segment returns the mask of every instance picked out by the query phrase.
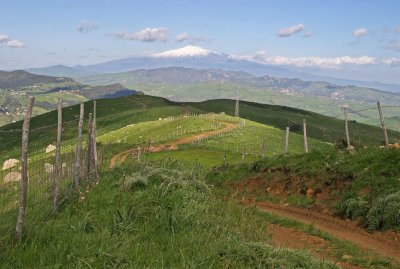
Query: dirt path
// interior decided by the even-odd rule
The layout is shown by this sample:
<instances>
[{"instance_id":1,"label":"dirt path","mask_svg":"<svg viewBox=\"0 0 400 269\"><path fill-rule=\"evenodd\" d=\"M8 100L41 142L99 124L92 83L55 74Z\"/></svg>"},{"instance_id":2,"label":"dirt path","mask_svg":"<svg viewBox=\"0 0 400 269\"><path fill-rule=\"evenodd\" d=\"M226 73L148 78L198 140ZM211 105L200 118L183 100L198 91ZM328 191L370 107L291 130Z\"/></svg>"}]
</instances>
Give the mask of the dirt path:
<instances>
[{"instance_id":1,"label":"dirt path","mask_svg":"<svg viewBox=\"0 0 400 269\"><path fill-rule=\"evenodd\" d=\"M301 231L299 231L294 228L289 228L274 224L270 224L267 228L267 232L271 235L272 240L277 246L282 247L294 249L305 249L309 251L312 255L321 259L326 259L336 264L341 268L346 269L359 269L364 267L357 266L352 264L350 260L353 257L348 254L342 253L338 256L333 249L335 248L334 244L330 241L308 233Z\"/></svg>"},{"instance_id":2,"label":"dirt path","mask_svg":"<svg viewBox=\"0 0 400 269\"><path fill-rule=\"evenodd\" d=\"M150 146L146 151L151 152L160 152L166 150L176 150L178 147L180 145L192 143L194 141L207 138L214 135L217 135L228 132L236 128L236 124L224 121L214 120L226 126L221 129L206 132L182 138L166 143L155 145ZM126 150L113 156L110 161L110 168L112 168L116 165L118 161L123 163L129 155L137 153L137 148L131 148L133 149Z\"/></svg>"},{"instance_id":3,"label":"dirt path","mask_svg":"<svg viewBox=\"0 0 400 269\"><path fill-rule=\"evenodd\" d=\"M280 216L298 221L302 223L309 224L322 231L326 232L339 239L349 241L365 249L371 249L385 256L391 257L400 262L400 235L393 232L384 233L378 232L371 234L356 225L359 223L353 221L343 220L333 216L301 208L279 205L267 202L257 202L243 201L244 204L251 205L249 204L255 205L264 211Z\"/></svg>"}]
</instances>

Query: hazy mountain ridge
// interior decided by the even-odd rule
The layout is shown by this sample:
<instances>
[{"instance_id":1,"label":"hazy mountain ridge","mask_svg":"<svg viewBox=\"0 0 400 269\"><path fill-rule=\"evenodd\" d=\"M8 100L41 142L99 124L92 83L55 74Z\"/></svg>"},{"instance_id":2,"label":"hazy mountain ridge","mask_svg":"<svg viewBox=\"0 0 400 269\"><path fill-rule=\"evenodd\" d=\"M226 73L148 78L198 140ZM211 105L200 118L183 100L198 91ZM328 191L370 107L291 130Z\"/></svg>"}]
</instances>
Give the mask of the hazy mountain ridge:
<instances>
[{"instance_id":1,"label":"hazy mountain ridge","mask_svg":"<svg viewBox=\"0 0 400 269\"><path fill-rule=\"evenodd\" d=\"M35 96L35 102L34 115L36 115L55 109L58 99L62 99L64 107L96 98L111 98L135 94L136 91L127 89L120 84L116 83L109 85L104 85L93 87L79 83L70 78L62 77L54 77L32 74L25 71L14 71L10 72L0 71L0 126L21 119L24 115L27 96Z\"/></svg>"},{"instance_id":2,"label":"hazy mountain ridge","mask_svg":"<svg viewBox=\"0 0 400 269\"><path fill-rule=\"evenodd\" d=\"M363 81L351 80L319 75L305 72L298 68L293 68L288 66L267 64L263 64L229 55L224 53L207 50L200 47L192 46L188 46L181 48L143 56L130 57L108 61L103 63L88 65L79 65L71 67L57 65L48 67L27 69L27 71L37 74L48 75L66 76L76 78L92 74L126 72L138 69L153 69L171 67L181 67L201 69L221 69L229 71L242 71L250 73L256 76L269 76L294 79L295 78L310 81L324 81L342 86L355 85L362 87L366 87L395 92L400 92L400 85Z\"/></svg>"},{"instance_id":3,"label":"hazy mountain ridge","mask_svg":"<svg viewBox=\"0 0 400 269\"><path fill-rule=\"evenodd\" d=\"M18 70L9 72L0 71L0 89L17 88L19 87L32 86L36 84L41 84L46 83L44 84L55 83L74 83L73 79L65 77L55 77L43 75L32 74L23 70Z\"/></svg>"}]
</instances>

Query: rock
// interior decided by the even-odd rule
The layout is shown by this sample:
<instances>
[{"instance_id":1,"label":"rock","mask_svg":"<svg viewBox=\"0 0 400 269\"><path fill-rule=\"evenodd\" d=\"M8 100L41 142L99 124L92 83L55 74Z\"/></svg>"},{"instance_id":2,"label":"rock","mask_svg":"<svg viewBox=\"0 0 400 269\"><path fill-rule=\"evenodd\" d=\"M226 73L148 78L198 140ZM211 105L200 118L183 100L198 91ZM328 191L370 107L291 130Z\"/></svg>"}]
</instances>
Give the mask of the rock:
<instances>
[{"instance_id":1,"label":"rock","mask_svg":"<svg viewBox=\"0 0 400 269\"><path fill-rule=\"evenodd\" d=\"M45 152L48 153L52 152L52 151L56 150L56 147L54 145L50 144L47 146L47 147Z\"/></svg>"},{"instance_id":2,"label":"rock","mask_svg":"<svg viewBox=\"0 0 400 269\"><path fill-rule=\"evenodd\" d=\"M6 160L3 164L3 166L2 170L5 170L11 168L15 166L19 163L19 160L15 159L10 159Z\"/></svg>"},{"instance_id":3,"label":"rock","mask_svg":"<svg viewBox=\"0 0 400 269\"><path fill-rule=\"evenodd\" d=\"M306 194L308 198L312 198L314 194L314 190L310 188L311 189L308 189Z\"/></svg>"},{"instance_id":4,"label":"rock","mask_svg":"<svg viewBox=\"0 0 400 269\"><path fill-rule=\"evenodd\" d=\"M355 147L350 145L348 148L349 153L352 155L356 154L355 153Z\"/></svg>"},{"instance_id":5,"label":"rock","mask_svg":"<svg viewBox=\"0 0 400 269\"><path fill-rule=\"evenodd\" d=\"M53 173L54 171L54 166L52 164L46 163L44 165L45 172L48 173Z\"/></svg>"},{"instance_id":6,"label":"rock","mask_svg":"<svg viewBox=\"0 0 400 269\"><path fill-rule=\"evenodd\" d=\"M20 181L22 176L21 173L13 171L13 172L8 173L4 178L4 183L6 183Z\"/></svg>"}]
</instances>

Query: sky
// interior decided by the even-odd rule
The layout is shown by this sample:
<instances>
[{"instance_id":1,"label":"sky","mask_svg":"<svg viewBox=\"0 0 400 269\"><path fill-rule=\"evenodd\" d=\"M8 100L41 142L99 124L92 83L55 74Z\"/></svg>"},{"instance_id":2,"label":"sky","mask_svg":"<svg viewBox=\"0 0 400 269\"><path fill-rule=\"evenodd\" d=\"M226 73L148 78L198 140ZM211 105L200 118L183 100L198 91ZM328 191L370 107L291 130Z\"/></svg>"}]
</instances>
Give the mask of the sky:
<instances>
[{"instance_id":1,"label":"sky","mask_svg":"<svg viewBox=\"0 0 400 269\"><path fill-rule=\"evenodd\" d=\"M354 0L350 1L290 0L272 1L242 0L163 1L147 0L128 1L118 0L24 0L0 0L0 69L6 70L62 64L73 66L104 62L109 60L139 55L145 55L190 45L200 46L207 49L262 63L289 66L313 73L352 79L400 84L400 0Z\"/></svg>"}]
</instances>

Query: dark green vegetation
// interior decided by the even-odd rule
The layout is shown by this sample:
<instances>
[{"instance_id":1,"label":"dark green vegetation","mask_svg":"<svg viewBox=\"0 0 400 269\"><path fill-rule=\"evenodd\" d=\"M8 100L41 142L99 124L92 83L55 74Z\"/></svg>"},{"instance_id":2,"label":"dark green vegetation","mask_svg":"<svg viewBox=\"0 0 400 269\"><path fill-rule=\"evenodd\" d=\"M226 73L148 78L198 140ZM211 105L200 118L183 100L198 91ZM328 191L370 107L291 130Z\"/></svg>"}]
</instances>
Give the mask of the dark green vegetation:
<instances>
[{"instance_id":1,"label":"dark green vegetation","mask_svg":"<svg viewBox=\"0 0 400 269\"><path fill-rule=\"evenodd\" d=\"M99 185L67 203L56 216L49 216L43 211L29 212L26 233L21 242L13 242L9 234L1 234L0 257L2 267L9 268L88 268L276 268L337 268L328 262L314 260L310 255L303 252L271 247L268 243L264 219L255 209L247 209L232 202L217 201L211 196L210 189L202 178L199 167L188 168L174 161L166 161L156 165L148 166L144 168L133 165L126 165L102 175Z\"/></svg>"},{"instance_id":2,"label":"dark green vegetation","mask_svg":"<svg viewBox=\"0 0 400 269\"><path fill-rule=\"evenodd\" d=\"M208 176L214 183L224 186L228 181L235 182L251 178L261 177L266 186L282 186L290 192L287 197L281 195L260 194L259 199L273 200L277 201L284 200L296 205L305 206L316 205L336 212L347 218L356 219L360 217L370 231L394 229L400 230L400 201L399 197L400 181L400 172L399 168L400 158L400 151L394 149L390 150L380 149L359 149L354 156L346 152L331 150L324 152L315 152L305 155L283 156L265 159L248 166L234 166L221 173ZM313 189L313 197L305 197L308 189Z\"/></svg>"},{"instance_id":3,"label":"dark green vegetation","mask_svg":"<svg viewBox=\"0 0 400 269\"><path fill-rule=\"evenodd\" d=\"M348 105L351 112L369 108L373 109L353 113L349 115L349 119L374 125L379 125L379 119L375 101L380 100L383 105L391 105L398 106L400 99L399 93L386 92L364 87L351 86L340 86L321 81L305 81L298 79L281 78L269 76L258 77L245 72L238 72L215 69L199 69L176 67L168 67L146 70L142 69L121 73L100 74L84 76L73 76L76 80L82 83L93 85L104 85L114 83L120 83L128 88L142 91L146 94L164 97L176 101L200 101L225 98L230 99L235 99L237 95L236 87L240 89L240 98L247 101L292 107L304 109L328 116L341 114L340 105ZM399 129L400 121L395 117L399 115L400 107L383 109L387 120L387 126L395 130Z\"/></svg>"},{"instance_id":4,"label":"dark green vegetation","mask_svg":"<svg viewBox=\"0 0 400 269\"><path fill-rule=\"evenodd\" d=\"M101 135L133 123L154 120L171 116L176 116L191 111L198 113L219 112L225 112L229 115L234 115L234 100L214 100L197 103L185 103L173 102L157 97L134 95L135 96L122 97L114 99L102 99L98 100L97 122L99 135ZM302 134L302 119L307 119L308 136L315 139L332 143L336 140L342 141L344 137L344 124L342 120L332 118L306 111L287 107L267 105L247 102L241 102L240 113L242 117L284 130L286 126L290 126L292 132ZM32 131L30 139L34 149L44 149L49 143L54 143L56 135L56 110L36 117L32 119L31 127ZM383 136L380 128L354 122L349 122L351 142L357 147L383 145ZM0 127L0 160L12 157L18 156L20 144L20 132L2 132L8 130L21 129L22 121ZM64 122L76 121L79 114L79 105L64 108L63 113ZM63 135L63 141L71 141L75 138L77 131L77 123L73 122L66 125ZM390 142L398 142L400 138L399 132L389 131ZM92 111L92 102L86 102L85 117ZM51 126L50 128L38 129L45 126Z\"/></svg>"},{"instance_id":5,"label":"dark green vegetation","mask_svg":"<svg viewBox=\"0 0 400 269\"><path fill-rule=\"evenodd\" d=\"M64 106L68 106L86 101L89 99L119 97L134 94L136 91L128 90L120 84L116 84L94 87L78 83L72 79L63 77L51 77L31 74L24 71L20 71L6 72L0 71L0 126L8 123L22 119L25 109L28 96L36 96L36 101L34 111L34 115L38 115L47 112L56 108L58 99L62 99Z\"/></svg>"}]
</instances>

